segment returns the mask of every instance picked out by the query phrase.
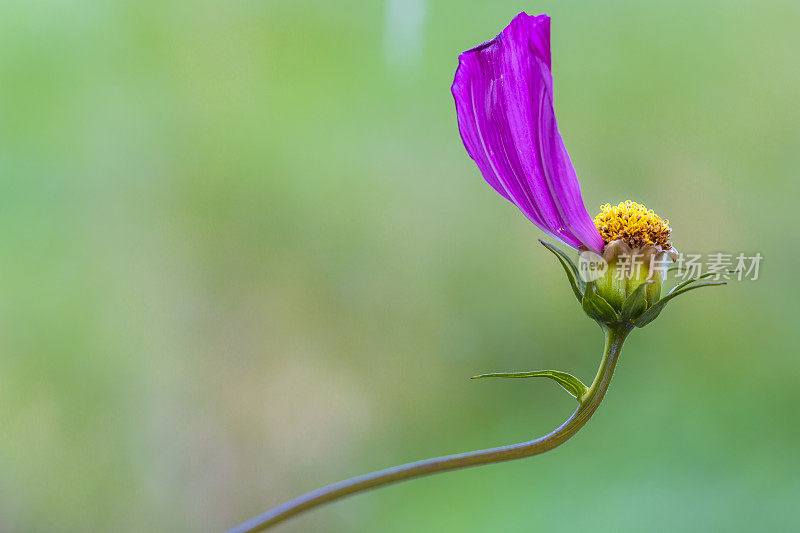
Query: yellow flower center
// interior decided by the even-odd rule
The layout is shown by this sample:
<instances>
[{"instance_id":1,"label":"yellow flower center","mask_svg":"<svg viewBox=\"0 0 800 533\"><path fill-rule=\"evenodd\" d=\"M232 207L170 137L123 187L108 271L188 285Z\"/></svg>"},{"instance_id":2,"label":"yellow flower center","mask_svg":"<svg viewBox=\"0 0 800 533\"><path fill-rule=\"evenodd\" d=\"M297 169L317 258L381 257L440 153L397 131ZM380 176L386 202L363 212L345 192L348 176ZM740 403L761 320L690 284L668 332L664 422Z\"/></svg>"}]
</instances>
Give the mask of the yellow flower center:
<instances>
[{"instance_id":1,"label":"yellow flower center","mask_svg":"<svg viewBox=\"0 0 800 533\"><path fill-rule=\"evenodd\" d=\"M620 239L633 248L638 248L650 245L659 245L664 249L672 248L669 239L671 230L668 219L663 220L651 210L635 202L628 200L615 206L608 204L603 205L599 214L595 217L594 222L605 243Z\"/></svg>"}]
</instances>

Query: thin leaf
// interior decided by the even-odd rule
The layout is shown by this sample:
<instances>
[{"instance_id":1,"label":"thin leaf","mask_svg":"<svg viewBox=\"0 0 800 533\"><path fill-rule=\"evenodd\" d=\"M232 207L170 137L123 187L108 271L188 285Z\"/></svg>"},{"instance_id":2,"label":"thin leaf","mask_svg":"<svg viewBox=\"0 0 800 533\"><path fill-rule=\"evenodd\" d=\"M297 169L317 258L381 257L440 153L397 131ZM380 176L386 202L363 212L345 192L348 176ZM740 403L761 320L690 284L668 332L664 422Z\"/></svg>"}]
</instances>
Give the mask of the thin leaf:
<instances>
[{"instance_id":1,"label":"thin leaf","mask_svg":"<svg viewBox=\"0 0 800 533\"><path fill-rule=\"evenodd\" d=\"M540 371L523 372L509 373L491 373L474 376L470 379L479 379L489 377L518 378L541 377L546 377L554 380L565 390L576 399L580 399L587 390L587 386L574 376L568 373L554 370L544 370Z\"/></svg>"},{"instance_id":2,"label":"thin leaf","mask_svg":"<svg viewBox=\"0 0 800 533\"><path fill-rule=\"evenodd\" d=\"M724 272L728 274L735 274L741 271L739 270L725 270L727 271L709 272L682 282L674 287L669 291L668 295L673 292L687 286L693 282L713 276L719 276Z\"/></svg>"},{"instance_id":3,"label":"thin leaf","mask_svg":"<svg viewBox=\"0 0 800 533\"><path fill-rule=\"evenodd\" d=\"M726 285L728 282L720 281L716 281L714 282L704 282L682 288L676 291L673 291L658 302L642 314L638 319L634 320L634 324L638 327L643 327L653 321L660 313L668 302L672 299L682 294L701 287Z\"/></svg>"},{"instance_id":4,"label":"thin leaf","mask_svg":"<svg viewBox=\"0 0 800 533\"><path fill-rule=\"evenodd\" d=\"M725 285L728 283L725 281L713 281L709 282L704 282L682 288L678 290L672 291L660 301L664 302L669 301L669 300L694 289L709 286L716 286Z\"/></svg>"},{"instance_id":5,"label":"thin leaf","mask_svg":"<svg viewBox=\"0 0 800 533\"><path fill-rule=\"evenodd\" d=\"M578 270L577 266L572 258L565 252L558 247L546 241L539 239L539 242L552 251L564 259L570 267L574 275L578 278Z\"/></svg>"},{"instance_id":6,"label":"thin leaf","mask_svg":"<svg viewBox=\"0 0 800 533\"><path fill-rule=\"evenodd\" d=\"M581 302L583 297L582 290L583 285L578 274L577 268L572 259L565 253L553 245L544 241L539 238L539 242L555 255L561 264L568 278L569 282L577 300Z\"/></svg>"},{"instance_id":7,"label":"thin leaf","mask_svg":"<svg viewBox=\"0 0 800 533\"><path fill-rule=\"evenodd\" d=\"M699 276L694 278L691 278L680 283L674 287L668 292L667 296L677 290L679 290L698 280L710 277L710 276L717 275L717 273L710 272Z\"/></svg>"}]
</instances>

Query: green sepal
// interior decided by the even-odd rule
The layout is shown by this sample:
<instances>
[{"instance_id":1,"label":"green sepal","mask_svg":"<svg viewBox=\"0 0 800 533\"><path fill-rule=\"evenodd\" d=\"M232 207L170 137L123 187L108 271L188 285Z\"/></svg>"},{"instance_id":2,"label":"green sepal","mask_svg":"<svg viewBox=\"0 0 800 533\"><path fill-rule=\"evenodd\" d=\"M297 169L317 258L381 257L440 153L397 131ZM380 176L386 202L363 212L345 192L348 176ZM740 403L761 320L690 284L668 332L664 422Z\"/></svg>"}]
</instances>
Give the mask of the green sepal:
<instances>
[{"instance_id":1,"label":"green sepal","mask_svg":"<svg viewBox=\"0 0 800 533\"><path fill-rule=\"evenodd\" d=\"M608 302L601 296L595 292L594 282L590 282L586 284L586 289L582 301L582 306L585 313L598 322L604 324L617 322L619 318L618 314Z\"/></svg>"},{"instance_id":2,"label":"green sepal","mask_svg":"<svg viewBox=\"0 0 800 533\"><path fill-rule=\"evenodd\" d=\"M710 273L703 274L695 278L691 278L682 282L678 284L667 293L667 297L674 292L680 290L694 282L716 275L719 273L712 272L708 272Z\"/></svg>"},{"instance_id":3,"label":"green sepal","mask_svg":"<svg viewBox=\"0 0 800 533\"><path fill-rule=\"evenodd\" d=\"M555 255L561 264L567 276L572 289L578 302L581 302L583 297L582 293L583 283L578 273L577 267L572 259L564 252L551 244L539 239L539 242Z\"/></svg>"},{"instance_id":4,"label":"green sepal","mask_svg":"<svg viewBox=\"0 0 800 533\"><path fill-rule=\"evenodd\" d=\"M623 304L621 310L620 315L623 320L631 320L640 316L646 309L647 305L646 292L648 286L656 283L652 280L645 280L630 294Z\"/></svg>"},{"instance_id":5,"label":"green sepal","mask_svg":"<svg viewBox=\"0 0 800 533\"><path fill-rule=\"evenodd\" d=\"M632 322L638 327L644 327L658 317L658 316L665 306L671 299L697 288L712 286L726 285L727 283L723 281L715 281L713 282L704 282L689 286L686 282L683 283L681 289L675 288L658 302L644 312L640 317ZM694 278L690 282L694 282L701 278Z\"/></svg>"},{"instance_id":6,"label":"green sepal","mask_svg":"<svg viewBox=\"0 0 800 533\"><path fill-rule=\"evenodd\" d=\"M554 380L566 391L572 396L579 400L584 395L587 390L587 386L574 376L568 373L554 370L544 370L540 371L521 372L511 373L495 373L483 374L474 376L469 379L477 379L489 377L519 378L538 377L546 377Z\"/></svg>"}]
</instances>

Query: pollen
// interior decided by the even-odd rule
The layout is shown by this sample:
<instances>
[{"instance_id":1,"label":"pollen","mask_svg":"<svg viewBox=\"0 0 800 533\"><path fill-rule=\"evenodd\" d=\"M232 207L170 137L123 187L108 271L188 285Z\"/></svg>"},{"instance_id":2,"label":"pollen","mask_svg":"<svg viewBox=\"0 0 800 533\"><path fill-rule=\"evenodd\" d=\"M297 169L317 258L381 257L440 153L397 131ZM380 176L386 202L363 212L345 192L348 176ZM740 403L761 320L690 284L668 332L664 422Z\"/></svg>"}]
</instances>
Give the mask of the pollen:
<instances>
[{"instance_id":1,"label":"pollen","mask_svg":"<svg viewBox=\"0 0 800 533\"><path fill-rule=\"evenodd\" d=\"M660 246L664 249L672 248L669 239L671 231L668 220L660 218L653 210L648 210L644 205L628 200L615 206L608 204L603 205L599 214L595 217L594 222L605 243L620 239L633 248L640 248L646 246Z\"/></svg>"}]
</instances>

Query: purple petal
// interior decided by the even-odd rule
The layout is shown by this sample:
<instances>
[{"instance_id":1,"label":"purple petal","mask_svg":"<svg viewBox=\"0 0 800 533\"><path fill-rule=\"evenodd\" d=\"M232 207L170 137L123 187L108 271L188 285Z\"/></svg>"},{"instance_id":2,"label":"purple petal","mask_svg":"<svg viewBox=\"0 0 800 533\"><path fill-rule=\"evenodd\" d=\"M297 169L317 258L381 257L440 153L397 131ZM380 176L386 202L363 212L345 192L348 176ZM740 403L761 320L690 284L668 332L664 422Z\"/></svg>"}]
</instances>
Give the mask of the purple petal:
<instances>
[{"instance_id":1,"label":"purple petal","mask_svg":"<svg viewBox=\"0 0 800 533\"><path fill-rule=\"evenodd\" d=\"M599 253L604 243L583 203L576 174L557 128L554 110L550 52L550 19L545 15L529 16L522 12L496 38L461 54L452 89L455 100L460 133L468 153L477 164L485 180L501 195L516 205L533 222L548 234L575 248L582 245Z\"/></svg>"}]
</instances>

